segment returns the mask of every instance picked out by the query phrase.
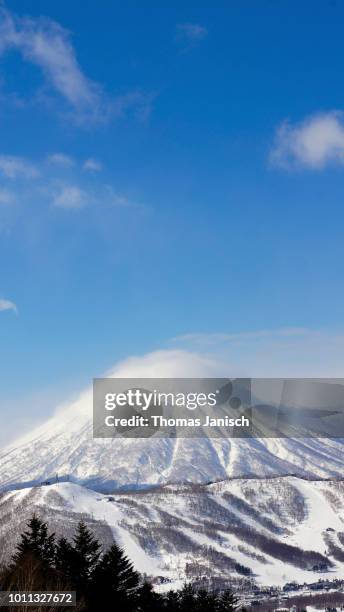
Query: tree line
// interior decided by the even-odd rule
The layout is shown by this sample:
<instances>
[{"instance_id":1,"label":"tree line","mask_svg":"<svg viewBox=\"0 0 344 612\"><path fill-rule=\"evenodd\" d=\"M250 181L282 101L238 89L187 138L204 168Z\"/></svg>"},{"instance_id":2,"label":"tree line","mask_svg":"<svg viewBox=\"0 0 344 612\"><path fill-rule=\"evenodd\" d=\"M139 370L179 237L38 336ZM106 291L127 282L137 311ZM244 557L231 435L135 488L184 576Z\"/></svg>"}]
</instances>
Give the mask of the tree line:
<instances>
[{"instance_id":1,"label":"tree line","mask_svg":"<svg viewBox=\"0 0 344 612\"><path fill-rule=\"evenodd\" d=\"M196 589L192 584L185 584L182 589L161 594L154 591L152 585L137 572L121 548L115 542L105 553L101 549L101 544L83 521L79 521L73 540L69 541L63 537L56 539L55 534L50 532L47 524L34 514L27 524L26 530L21 534L15 551L9 564L0 570L0 589L7 591L77 591L76 610L82 612L97 612L102 611L129 612L232 612L238 608L238 600L231 590L219 593ZM49 610L45 607L28 608L22 610Z\"/></svg>"}]
</instances>

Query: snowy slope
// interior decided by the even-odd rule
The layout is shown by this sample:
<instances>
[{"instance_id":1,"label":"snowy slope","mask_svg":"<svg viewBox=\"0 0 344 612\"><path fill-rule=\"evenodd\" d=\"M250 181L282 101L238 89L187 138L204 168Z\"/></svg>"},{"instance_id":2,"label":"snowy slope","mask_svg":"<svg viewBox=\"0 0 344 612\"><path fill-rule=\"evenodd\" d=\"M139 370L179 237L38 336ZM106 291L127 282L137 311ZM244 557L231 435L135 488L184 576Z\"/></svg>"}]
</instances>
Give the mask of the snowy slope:
<instances>
[{"instance_id":1,"label":"snowy slope","mask_svg":"<svg viewBox=\"0 0 344 612\"><path fill-rule=\"evenodd\" d=\"M236 480L205 486L169 486L156 490L138 493L120 493L110 497L71 483L64 483L3 493L0 499L0 548L16 536L33 510L46 517L57 532L66 533L67 524L70 537L77 521L82 517L92 519L91 528L98 532L107 528L109 533L103 539L104 547L108 546L112 536L123 547L139 571L155 577L162 575L175 584L189 577L211 576L222 580L241 581L254 581L261 584L280 585L292 580L310 582L319 578L344 578L344 506L343 502L344 482L309 481L291 477L261 480ZM320 574L312 568L322 559L328 564L327 570Z\"/></svg>"}]
</instances>

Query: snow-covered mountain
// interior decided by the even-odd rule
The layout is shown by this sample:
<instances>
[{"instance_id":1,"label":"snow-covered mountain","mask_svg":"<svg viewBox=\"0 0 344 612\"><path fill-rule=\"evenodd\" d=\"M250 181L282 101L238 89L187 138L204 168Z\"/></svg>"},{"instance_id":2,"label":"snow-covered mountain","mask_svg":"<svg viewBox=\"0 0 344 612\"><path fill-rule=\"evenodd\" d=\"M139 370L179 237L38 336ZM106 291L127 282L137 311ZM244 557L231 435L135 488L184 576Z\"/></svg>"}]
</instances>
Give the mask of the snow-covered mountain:
<instances>
[{"instance_id":1,"label":"snow-covered mountain","mask_svg":"<svg viewBox=\"0 0 344 612\"><path fill-rule=\"evenodd\" d=\"M53 417L21 439L0 451L0 549L7 558L27 518L36 510L48 518L56 532L71 538L76 524L81 517L88 521L106 547L114 537L121 543L139 571L166 578L176 585L188 577L194 579L211 575L212 579L240 584L254 581L267 584L282 584L293 579L309 582L321 575L344 578L344 484L340 481L344 473L343 440L317 439L252 439L196 438L94 439L92 435L92 390L88 389L75 400L58 409ZM166 352L138 361L130 361L114 369L109 375L121 377L179 377L221 376L218 367L204 359ZM48 481L48 486L36 486ZM60 483L54 484L57 474Z\"/></svg>"},{"instance_id":2,"label":"snow-covered mountain","mask_svg":"<svg viewBox=\"0 0 344 612\"><path fill-rule=\"evenodd\" d=\"M239 585L251 583L281 585L292 580L309 583L320 578L344 578L344 482L309 481L292 477L270 479L242 479L207 485L167 486L149 491L118 493L112 496L104 495L72 483L63 483L3 493L0 497L0 549L8 556L26 520L34 511L46 518L57 533L70 537L78 520L85 517L107 548L113 537L122 546L138 570L155 578L162 576L174 585L180 584L187 578L197 579L209 577L222 583L227 581Z\"/></svg>"},{"instance_id":3,"label":"snow-covered mountain","mask_svg":"<svg viewBox=\"0 0 344 612\"><path fill-rule=\"evenodd\" d=\"M202 483L254 475L260 477L291 474L313 478L326 478L341 477L344 472L344 448L342 440L319 439L223 439L219 438L185 439L94 439L92 435L92 390L88 389L75 400L61 407L52 418L23 438L0 451L0 490L40 483L59 474L60 479L66 479L105 492L111 492L124 487L128 488L162 484L191 482ZM140 360L130 360L114 369L109 375L120 377L154 377L203 376L219 375L219 368L206 359L180 352L167 351L153 354Z\"/></svg>"},{"instance_id":4,"label":"snow-covered mountain","mask_svg":"<svg viewBox=\"0 0 344 612\"><path fill-rule=\"evenodd\" d=\"M92 393L88 390L75 402L67 406L55 416L25 438L0 452L0 484L2 488L36 484L53 477L57 473L63 478L100 490L111 492L118 488L180 482L206 482L253 475L261 476L293 474L314 477L340 477L344 472L343 441L319 439L296 440L288 439L186 439L93 439L92 434Z\"/></svg>"}]
</instances>

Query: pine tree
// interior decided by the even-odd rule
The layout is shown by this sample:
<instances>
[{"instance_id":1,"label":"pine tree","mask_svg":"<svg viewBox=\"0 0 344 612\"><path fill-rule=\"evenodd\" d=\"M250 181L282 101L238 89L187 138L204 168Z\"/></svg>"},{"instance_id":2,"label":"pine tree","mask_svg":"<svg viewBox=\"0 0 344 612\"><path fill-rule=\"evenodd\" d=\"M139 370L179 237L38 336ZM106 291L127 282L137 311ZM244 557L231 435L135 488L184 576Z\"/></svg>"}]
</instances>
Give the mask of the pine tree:
<instances>
[{"instance_id":1,"label":"pine tree","mask_svg":"<svg viewBox=\"0 0 344 612\"><path fill-rule=\"evenodd\" d=\"M185 584L181 590L176 592L171 591L165 595L155 593L151 584L147 582L142 583L142 579L122 550L115 544L101 557L99 543L89 530L84 522L80 522L72 543L62 537L55 544L55 534L49 534L47 524L35 515L28 522L27 528L22 534L11 564L1 572L1 587L6 590L48 590L57 589L77 591L78 609L90 612L98 612L102 610L122 612L235 612L238 608L238 599L230 589L219 596L205 590L196 591L192 584Z\"/></svg>"},{"instance_id":2,"label":"pine tree","mask_svg":"<svg viewBox=\"0 0 344 612\"><path fill-rule=\"evenodd\" d=\"M195 609L194 607L195 605L196 592L194 588L193 588L191 584L185 584L180 592L180 608L181 612L188 612Z\"/></svg>"},{"instance_id":3,"label":"pine tree","mask_svg":"<svg viewBox=\"0 0 344 612\"><path fill-rule=\"evenodd\" d=\"M196 593L194 608L195 612L218 612L218 608L217 606L218 600L216 595L205 590L206 589L201 589Z\"/></svg>"},{"instance_id":4,"label":"pine tree","mask_svg":"<svg viewBox=\"0 0 344 612\"><path fill-rule=\"evenodd\" d=\"M54 568L55 546L55 534L48 534L47 524L33 514L27 525L27 530L22 533L15 554L13 555L11 563L2 576L2 588L22 590L45 590L50 588L56 581L56 573Z\"/></svg>"},{"instance_id":5,"label":"pine tree","mask_svg":"<svg viewBox=\"0 0 344 612\"><path fill-rule=\"evenodd\" d=\"M68 581L72 581L75 565L76 567L76 554L74 549L72 545L68 542L66 538L62 537L58 541L56 546L55 557L55 564L56 570L68 580Z\"/></svg>"},{"instance_id":6,"label":"pine tree","mask_svg":"<svg viewBox=\"0 0 344 612\"><path fill-rule=\"evenodd\" d=\"M218 606L218 612L233 612L238 609L238 599L231 590L227 590L220 596Z\"/></svg>"},{"instance_id":7,"label":"pine tree","mask_svg":"<svg viewBox=\"0 0 344 612\"><path fill-rule=\"evenodd\" d=\"M121 549L114 543L100 560L94 572L92 586L92 597L95 607L91 609L108 609L121 610L121 612L126 612L134 610L139 597L139 592L140 576L133 568L132 564Z\"/></svg>"},{"instance_id":8,"label":"pine tree","mask_svg":"<svg viewBox=\"0 0 344 612\"><path fill-rule=\"evenodd\" d=\"M163 608L165 612L178 612L181 610L180 593L176 591L169 591L165 597L164 604L164 608Z\"/></svg>"},{"instance_id":9,"label":"pine tree","mask_svg":"<svg viewBox=\"0 0 344 612\"><path fill-rule=\"evenodd\" d=\"M82 589L86 590L91 580L94 571L97 565L99 559L101 546L96 538L92 534L83 521L80 521L78 525L76 533L73 539L73 546L69 549L64 543L63 546L67 553L70 564L71 579L73 584L76 589Z\"/></svg>"},{"instance_id":10,"label":"pine tree","mask_svg":"<svg viewBox=\"0 0 344 612\"><path fill-rule=\"evenodd\" d=\"M144 582L144 583L140 589L138 596L138 601L137 612L160 612L163 608L163 599L158 593L154 592L152 585L148 582Z\"/></svg>"},{"instance_id":11,"label":"pine tree","mask_svg":"<svg viewBox=\"0 0 344 612\"><path fill-rule=\"evenodd\" d=\"M48 535L48 528L47 524L34 514L27 524L28 528L21 536L21 540L17 546L17 550L13 558L12 566L15 566L21 563L25 557L29 555L41 562L43 566L49 568L53 567L55 555L55 533Z\"/></svg>"}]
</instances>

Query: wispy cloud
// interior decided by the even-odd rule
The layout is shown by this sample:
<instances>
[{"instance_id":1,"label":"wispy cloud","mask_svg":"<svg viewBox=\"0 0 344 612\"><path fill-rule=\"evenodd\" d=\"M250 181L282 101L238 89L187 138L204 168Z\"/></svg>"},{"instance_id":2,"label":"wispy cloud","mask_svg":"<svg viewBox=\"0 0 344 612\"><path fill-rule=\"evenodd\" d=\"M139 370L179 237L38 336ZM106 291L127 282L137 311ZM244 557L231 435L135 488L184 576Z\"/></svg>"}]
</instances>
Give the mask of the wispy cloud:
<instances>
[{"instance_id":1,"label":"wispy cloud","mask_svg":"<svg viewBox=\"0 0 344 612\"><path fill-rule=\"evenodd\" d=\"M98 206L108 210L115 207L124 209L128 208L146 210L147 206L137 201L130 196L120 192L109 183L104 182L101 171L103 166L100 160L90 157L83 159L72 157L66 153L56 153L46 155L33 162L26 158L4 155L0 155L0 172L3 176L0 192L0 206L14 203L40 202L44 205L67 211L76 211L91 206ZM29 190L27 183L20 179L32 179Z\"/></svg>"},{"instance_id":2,"label":"wispy cloud","mask_svg":"<svg viewBox=\"0 0 344 612\"><path fill-rule=\"evenodd\" d=\"M103 122L115 117L121 116L134 108L137 116L143 115L148 116L151 108L151 96L142 92L134 91L113 99L106 95L101 85L88 77L81 68L77 59L76 53L71 41L70 33L57 22L45 17L36 18L22 17L14 14L2 5L0 9L0 55L11 50L16 50L22 55L23 59L39 67L51 88L64 99L73 113L73 118L79 123L88 125L92 122Z\"/></svg>"},{"instance_id":3,"label":"wispy cloud","mask_svg":"<svg viewBox=\"0 0 344 612\"><path fill-rule=\"evenodd\" d=\"M273 165L285 168L296 168L303 167L318 170L330 164L344 164L344 113L335 111L311 116L299 123L293 124L287 122L283 123L277 131L274 145L270 155L270 160Z\"/></svg>"},{"instance_id":4,"label":"wispy cloud","mask_svg":"<svg viewBox=\"0 0 344 612\"><path fill-rule=\"evenodd\" d=\"M24 59L40 67L48 81L57 92L64 97L71 106L79 113L85 113L95 115L100 112L102 104L101 90L98 84L86 77L79 66L74 49L70 41L70 34L56 22L47 18L21 18L2 7L0 15L0 52L15 49L21 53Z\"/></svg>"},{"instance_id":5,"label":"wispy cloud","mask_svg":"<svg viewBox=\"0 0 344 612\"><path fill-rule=\"evenodd\" d=\"M58 193L54 196L53 201L53 205L58 208L66 209L71 210L77 210L83 208L86 204L88 200L88 197L86 192L77 186L73 185L66 185L61 188Z\"/></svg>"},{"instance_id":6,"label":"wispy cloud","mask_svg":"<svg viewBox=\"0 0 344 612\"><path fill-rule=\"evenodd\" d=\"M83 169L86 171L94 172L98 172L102 170L103 166L102 166L101 162L93 158L88 158L83 164Z\"/></svg>"},{"instance_id":7,"label":"wispy cloud","mask_svg":"<svg viewBox=\"0 0 344 612\"><path fill-rule=\"evenodd\" d=\"M5 311L12 311L16 313L19 312L15 303L9 300L3 299L0 298L0 312Z\"/></svg>"},{"instance_id":8,"label":"wispy cloud","mask_svg":"<svg viewBox=\"0 0 344 612\"><path fill-rule=\"evenodd\" d=\"M6 177L10 179L23 178L29 179L39 177L39 172L36 166L30 162L21 157L15 156L4 155L0 155L0 172Z\"/></svg>"},{"instance_id":9,"label":"wispy cloud","mask_svg":"<svg viewBox=\"0 0 344 612\"><path fill-rule=\"evenodd\" d=\"M48 162L53 165L60 166L65 168L72 167L75 165L75 160L70 156L63 153L54 153L49 155L48 156Z\"/></svg>"},{"instance_id":10,"label":"wispy cloud","mask_svg":"<svg viewBox=\"0 0 344 612\"><path fill-rule=\"evenodd\" d=\"M176 25L176 42L181 44L190 46L200 42L207 37L208 33L207 29L199 24L195 23L184 23Z\"/></svg>"},{"instance_id":11,"label":"wispy cloud","mask_svg":"<svg viewBox=\"0 0 344 612\"><path fill-rule=\"evenodd\" d=\"M100 182L95 189L86 184L81 187L77 184L64 184L59 186L57 191L54 186L47 190L47 195L54 207L67 210L78 210L90 205L111 208L116 208L139 209L146 210L146 206L137 202L122 194L115 192L113 188L109 185L105 185Z\"/></svg>"}]
</instances>

